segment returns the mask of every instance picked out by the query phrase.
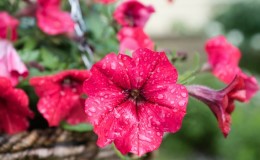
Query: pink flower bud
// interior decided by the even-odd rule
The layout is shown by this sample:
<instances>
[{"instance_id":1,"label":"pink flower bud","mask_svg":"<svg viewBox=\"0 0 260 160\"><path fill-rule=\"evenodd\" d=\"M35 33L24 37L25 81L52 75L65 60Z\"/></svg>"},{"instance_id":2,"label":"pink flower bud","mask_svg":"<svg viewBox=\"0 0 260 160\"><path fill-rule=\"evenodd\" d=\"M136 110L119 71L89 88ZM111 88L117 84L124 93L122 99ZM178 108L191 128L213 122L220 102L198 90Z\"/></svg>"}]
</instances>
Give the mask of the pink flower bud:
<instances>
[{"instance_id":1,"label":"pink flower bud","mask_svg":"<svg viewBox=\"0 0 260 160\"><path fill-rule=\"evenodd\" d=\"M219 127L225 137L229 134L230 130L231 120L231 114L235 108L234 101L237 100L243 103L246 99L246 92L244 88L244 81L242 77L236 76L230 84L223 89L219 90L214 90L210 88L204 86L196 85L187 86L188 92L190 95L208 105L208 107L209 107L216 117L218 121Z\"/></svg>"}]
</instances>

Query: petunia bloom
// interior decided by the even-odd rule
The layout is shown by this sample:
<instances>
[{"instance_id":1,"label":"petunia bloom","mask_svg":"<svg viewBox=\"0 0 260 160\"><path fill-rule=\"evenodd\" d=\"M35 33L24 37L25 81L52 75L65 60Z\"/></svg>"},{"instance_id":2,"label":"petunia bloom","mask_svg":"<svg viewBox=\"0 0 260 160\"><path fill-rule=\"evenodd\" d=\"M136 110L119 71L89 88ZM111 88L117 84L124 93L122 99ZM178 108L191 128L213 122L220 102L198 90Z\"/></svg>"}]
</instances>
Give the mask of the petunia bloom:
<instances>
[{"instance_id":1,"label":"petunia bloom","mask_svg":"<svg viewBox=\"0 0 260 160\"><path fill-rule=\"evenodd\" d=\"M231 114L235 108L234 101L237 100L243 103L246 99L246 94L244 85L244 81L242 77L236 76L233 80L228 86L223 89L219 90L214 90L210 88L204 86L196 85L187 86L188 91L190 95L207 104L216 117L218 121L219 127L225 137L229 134L230 130L231 120Z\"/></svg>"},{"instance_id":2,"label":"petunia bloom","mask_svg":"<svg viewBox=\"0 0 260 160\"><path fill-rule=\"evenodd\" d=\"M21 76L25 77L28 75L28 71L25 65L20 58L18 54L14 48L11 42L10 42L6 40L0 40L0 76L9 78L12 82L13 86L14 85L18 84L20 75Z\"/></svg>"},{"instance_id":3,"label":"petunia bloom","mask_svg":"<svg viewBox=\"0 0 260 160\"><path fill-rule=\"evenodd\" d=\"M246 101L249 101L256 93L259 89L257 81L253 76L249 76L242 72L238 65L241 57L241 54L238 48L229 43L224 36L219 36L211 39L206 42L205 48L207 52L208 56L208 62L210 66L210 68L213 74L222 81L227 84L231 82L234 78L237 74L245 80L246 97Z\"/></svg>"},{"instance_id":4,"label":"petunia bloom","mask_svg":"<svg viewBox=\"0 0 260 160\"><path fill-rule=\"evenodd\" d=\"M61 121L65 120L71 124L77 124L82 122L86 122L86 116L84 112L84 99L82 96L82 85L85 79L86 79L90 76L90 72L86 70L66 70L68 71L63 71L54 75L45 76L39 77L34 77L30 79L30 84L34 87L36 94L40 97L37 106L39 111L48 122L50 126L55 126L59 125Z\"/></svg>"},{"instance_id":5,"label":"petunia bloom","mask_svg":"<svg viewBox=\"0 0 260 160\"><path fill-rule=\"evenodd\" d=\"M83 88L88 97L85 103L85 111L88 116L88 120L94 125L94 131L98 136L97 146L103 147L113 142L120 152L124 154L131 152L140 156L146 153L157 149L161 143L164 132L177 132L181 127L182 121L186 111L186 107L188 100L188 96L186 88L180 84L176 84L178 77L177 71L167 58L164 52L154 52L148 49L138 49L130 56L123 54L118 55L111 53L93 66L91 70L92 76L85 81Z\"/></svg>"},{"instance_id":6,"label":"petunia bloom","mask_svg":"<svg viewBox=\"0 0 260 160\"><path fill-rule=\"evenodd\" d=\"M0 91L1 89L0 96L0 132L4 132L10 134L14 134L25 130L29 127L28 118L33 118L33 113L29 110L28 103L28 98L26 94L23 90L14 88L13 87L10 80L9 79L4 77L0 77Z\"/></svg>"},{"instance_id":7,"label":"petunia bloom","mask_svg":"<svg viewBox=\"0 0 260 160\"><path fill-rule=\"evenodd\" d=\"M113 15L114 18L120 25L128 27L139 27L143 28L149 19L151 15L151 14L155 12L154 8L151 6L146 6L139 2L135 0L128 0L119 5L114 12Z\"/></svg>"},{"instance_id":8,"label":"petunia bloom","mask_svg":"<svg viewBox=\"0 0 260 160\"><path fill-rule=\"evenodd\" d=\"M147 48L153 50L154 48L154 44L152 40L145 34L142 28L138 27L133 28L129 27L124 27L118 32L117 37L120 43L120 52L125 53L123 52L129 51L133 51L138 49L139 48Z\"/></svg>"},{"instance_id":9,"label":"petunia bloom","mask_svg":"<svg viewBox=\"0 0 260 160\"><path fill-rule=\"evenodd\" d=\"M19 21L16 19L12 17L6 12L0 12L0 39L9 39L13 41L15 41L17 38L17 34L16 30L19 24Z\"/></svg>"},{"instance_id":10,"label":"petunia bloom","mask_svg":"<svg viewBox=\"0 0 260 160\"><path fill-rule=\"evenodd\" d=\"M56 35L66 33L70 33L74 31L74 23L70 16L70 14L59 9L60 4L60 0L47 0L49 1L43 0L38 0L38 5L36 14L37 20L38 25L41 30L47 34L52 35Z\"/></svg>"}]
</instances>

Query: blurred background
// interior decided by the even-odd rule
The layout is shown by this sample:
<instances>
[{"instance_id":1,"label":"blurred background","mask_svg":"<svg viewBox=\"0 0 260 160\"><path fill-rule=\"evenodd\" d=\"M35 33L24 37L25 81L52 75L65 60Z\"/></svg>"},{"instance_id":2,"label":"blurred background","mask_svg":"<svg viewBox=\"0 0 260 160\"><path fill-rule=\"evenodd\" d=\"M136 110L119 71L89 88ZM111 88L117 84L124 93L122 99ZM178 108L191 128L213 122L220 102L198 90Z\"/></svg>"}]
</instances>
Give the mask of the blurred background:
<instances>
[{"instance_id":1,"label":"blurred background","mask_svg":"<svg viewBox=\"0 0 260 160\"><path fill-rule=\"evenodd\" d=\"M256 0L220 0L216 1L212 0L175 0L172 4L159 0L150 1L142 0L147 4L152 4L156 7L156 12L152 17L145 28L148 33L156 43L159 49L170 49L188 53L188 59L184 65L190 66L194 65L194 53L200 53L200 63L206 60L204 48L204 43L209 38L221 34L225 35L229 41L240 48L242 53L242 58L240 65L246 73L256 76L259 82L260 66L259 68L260 56L260 1ZM160 148L158 155L158 159L163 160L201 159L252 160L260 159L260 140L259 136L260 130L260 107L259 103L260 99L260 94L258 93L249 104L236 103L236 108L232 115L232 123L230 135L225 139L222 135L218 127L217 121L207 106L191 98L189 102L188 111L183 123L182 129L176 134L167 135ZM193 83L207 84L209 86L218 89L224 86L214 76L205 73L198 76Z\"/></svg>"}]
</instances>

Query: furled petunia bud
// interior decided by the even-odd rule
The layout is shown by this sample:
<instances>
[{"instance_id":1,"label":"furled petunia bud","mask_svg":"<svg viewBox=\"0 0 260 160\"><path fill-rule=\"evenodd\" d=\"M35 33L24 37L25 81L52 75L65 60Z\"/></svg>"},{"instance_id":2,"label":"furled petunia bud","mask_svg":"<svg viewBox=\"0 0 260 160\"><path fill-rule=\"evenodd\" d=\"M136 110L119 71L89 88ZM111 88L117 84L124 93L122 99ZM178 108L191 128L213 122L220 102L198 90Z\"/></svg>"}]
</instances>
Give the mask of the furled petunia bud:
<instances>
[{"instance_id":1,"label":"furled petunia bud","mask_svg":"<svg viewBox=\"0 0 260 160\"><path fill-rule=\"evenodd\" d=\"M20 58L17 52L13 46L12 43L6 40L0 40L0 76L2 76L10 79L13 85L14 85L18 84L20 76L25 77L27 76L29 72L25 65Z\"/></svg>"},{"instance_id":2,"label":"furled petunia bud","mask_svg":"<svg viewBox=\"0 0 260 160\"><path fill-rule=\"evenodd\" d=\"M234 101L237 100L243 103L246 99L246 93L244 87L244 81L242 77L236 76L230 84L223 89L219 90L214 90L210 88L203 86L197 85L193 85L187 86L188 92L191 96L207 104L216 117L218 121L219 126L222 132L225 137L229 134L230 130L231 120L231 114L235 108Z\"/></svg>"}]
</instances>

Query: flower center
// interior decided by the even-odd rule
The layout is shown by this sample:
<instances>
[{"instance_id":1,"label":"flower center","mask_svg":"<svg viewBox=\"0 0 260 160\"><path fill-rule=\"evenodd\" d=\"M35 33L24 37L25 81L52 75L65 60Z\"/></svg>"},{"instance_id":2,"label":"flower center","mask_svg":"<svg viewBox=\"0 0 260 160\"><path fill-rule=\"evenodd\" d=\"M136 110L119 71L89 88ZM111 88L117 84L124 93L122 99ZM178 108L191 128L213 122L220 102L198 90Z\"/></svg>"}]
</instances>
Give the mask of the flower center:
<instances>
[{"instance_id":1,"label":"flower center","mask_svg":"<svg viewBox=\"0 0 260 160\"><path fill-rule=\"evenodd\" d=\"M140 97L140 91L136 89L134 89L130 91L130 94L132 98L136 100L137 99Z\"/></svg>"},{"instance_id":2,"label":"flower center","mask_svg":"<svg viewBox=\"0 0 260 160\"><path fill-rule=\"evenodd\" d=\"M1 97L0 98L0 104L4 106L6 106L7 102L6 99L5 99Z\"/></svg>"}]
</instances>

